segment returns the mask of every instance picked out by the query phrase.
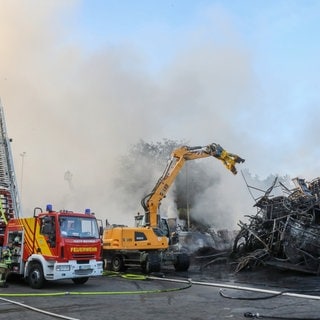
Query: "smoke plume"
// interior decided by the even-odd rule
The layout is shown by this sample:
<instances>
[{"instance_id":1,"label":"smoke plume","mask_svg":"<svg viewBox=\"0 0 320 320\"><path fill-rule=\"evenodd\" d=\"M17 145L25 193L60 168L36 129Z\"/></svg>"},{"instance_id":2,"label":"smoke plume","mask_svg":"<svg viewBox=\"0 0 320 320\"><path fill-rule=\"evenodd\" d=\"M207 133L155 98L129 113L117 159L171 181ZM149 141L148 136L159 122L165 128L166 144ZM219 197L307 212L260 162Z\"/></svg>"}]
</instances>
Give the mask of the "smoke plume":
<instances>
[{"instance_id":1,"label":"smoke plume","mask_svg":"<svg viewBox=\"0 0 320 320\"><path fill-rule=\"evenodd\" d=\"M265 141L259 131L259 122L270 119L270 109L266 110L259 97L262 93L255 74L250 49L245 46L240 35L236 32L228 12L220 11L207 18L201 28L186 32L186 41L159 71L151 72L146 55L128 42L112 46L106 45L89 50L80 38L73 39L78 1L46 1L15 1L1 0L0 7L0 95L4 109L8 132L13 141L14 162L25 216L31 215L34 207L52 203L54 208L81 211L89 207L99 218L118 223L129 224L135 212L141 210L140 199L129 194L119 195L114 183L115 172L119 171L119 157L141 138L147 141L159 141L165 138L176 140L190 141L190 145L206 145L213 142L219 143L226 149L246 159L245 165L253 171L265 174L274 170L283 170L289 164L287 160L296 152L300 154L306 151L303 145L295 145L281 153L282 144L275 141ZM219 227L233 225L244 211L250 210L252 204L240 174L234 177L217 162L211 168L219 177L219 182L203 194L196 213L211 220L219 219ZM124 210L119 204L119 199L130 204L131 213ZM143 163L137 163L135 168L143 173Z\"/></svg>"}]
</instances>

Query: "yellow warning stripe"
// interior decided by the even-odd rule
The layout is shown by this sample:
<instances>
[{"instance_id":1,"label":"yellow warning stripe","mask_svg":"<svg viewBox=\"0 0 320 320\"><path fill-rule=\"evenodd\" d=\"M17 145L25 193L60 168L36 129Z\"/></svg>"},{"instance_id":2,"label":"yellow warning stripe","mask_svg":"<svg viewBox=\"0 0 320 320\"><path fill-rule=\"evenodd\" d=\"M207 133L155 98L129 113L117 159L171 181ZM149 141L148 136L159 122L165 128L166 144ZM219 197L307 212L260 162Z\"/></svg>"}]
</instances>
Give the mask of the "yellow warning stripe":
<instances>
[{"instance_id":1,"label":"yellow warning stripe","mask_svg":"<svg viewBox=\"0 0 320 320\"><path fill-rule=\"evenodd\" d=\"M38 253L37 250L39 247L42 255L50 256L54 255L49 246L45 238L41 233L40 235L40 230L39 221L35 218L21 218L20 217L19 222L23 227L25 234L25 239L24 237L25 245L25 249L29 251L28 252L29 254ZM35 238L34 240L34 236L35 234Z\"/></svg>"}]
</instances>

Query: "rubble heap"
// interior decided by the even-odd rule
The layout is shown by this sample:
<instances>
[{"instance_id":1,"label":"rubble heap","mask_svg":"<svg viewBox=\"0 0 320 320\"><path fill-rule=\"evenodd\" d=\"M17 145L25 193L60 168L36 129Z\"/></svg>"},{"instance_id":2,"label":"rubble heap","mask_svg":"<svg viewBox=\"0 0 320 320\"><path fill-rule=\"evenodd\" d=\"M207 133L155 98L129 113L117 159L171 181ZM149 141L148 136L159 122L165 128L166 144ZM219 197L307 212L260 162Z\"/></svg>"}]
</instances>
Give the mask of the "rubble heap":
<instances>
[{"instance_id":1,"label":"rubble heap","mask_svg":"<svg viewBox=\"0 0 320 320\"><path fill-rule=\"evenodd\" d=\"M298 178L293 179L295 186L294 190L290 190L276 178L270 188L265 192L263 196L256 200L255 206L257 209L257 214L253 216L247 216L249 223L239 222L240 230L236 237L234 242L232 255L236 262L236 271L260 265L272 265L279 268L288 269L320 275L320 178L317 178L310 182L306 182L304 179ZM276 186L282 188L283 195L279 196L273 196L272 192Z\"/></svg>"}]
</instances>

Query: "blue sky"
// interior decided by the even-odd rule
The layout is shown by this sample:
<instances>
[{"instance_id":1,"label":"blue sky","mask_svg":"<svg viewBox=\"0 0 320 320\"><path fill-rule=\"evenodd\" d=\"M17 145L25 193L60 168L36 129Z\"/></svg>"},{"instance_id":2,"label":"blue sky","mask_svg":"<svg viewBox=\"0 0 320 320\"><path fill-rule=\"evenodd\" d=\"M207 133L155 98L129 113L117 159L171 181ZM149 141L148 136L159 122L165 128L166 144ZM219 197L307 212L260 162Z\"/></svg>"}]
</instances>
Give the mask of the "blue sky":
<instances>
[{"instance_id":1,"label":"blue sky","mask_svg":"<svg viewBox=\"0 0 320 320\"><path fill-rule=\"evenodd\" d=\"M265 65L270 63L273 68L283 67L285 72L288 68L295 69L292 64L297 63L297 67L301 67L301 56L307 56L316 57L319 50L318 34L319 28L319 13L320 5L318 1L203 1L160 1L148 0L124 1L84 1L80 4L75 22L77 35L85 44L96 48L102 45L118 45L122 43L130 42L150 55L150 59L156 59L161 63L168 55L172 55L179 45L183 46L186 40L186 35L192 30L207 24L214 10L225 15L226 19L231 20L245 45L251 48L257 55L258 63L257 67L261 67L262 61L265 60ZM212 36L218 40L221 35L212 30ZM306 68L309 63L308 58L304 63Z\"/></svg>"},{"instance_id":2,"label":"blue sky","mask_svg":"<svg viewBox=\"0 0 320 320\"><path fill-rule=\"evenodd\" d=\"M204 145L214 142L221 143L225 148L246 158L245 166L253 173L263 178L271 174L302 176L308 180L317 177L320 171L318 137L319 102L320 64L320 2L286 0L252 1L130 0L85 0L0 0L0 95L5 111L9 133L14 139L13 150L19 178L22 152L26 152L24 178L26 206L30 207L48 197L43 187L49 164L52 171L50 180L56 191L52 196L67 202L71 199L58 193L68 186L63 179L64 172L71 171L78 186L78 201L82 203L87 186L101 186L103 197L93 194L91 200L105 207L101 198L107 198L118 157L141 139L154 142L166 139L189 141L192 145ZM53 167L49 154L64 155L56 158ZM226 178L227 189L231 182ZM36 194L27 189L39 190Z\"/></svg>"}]
</instances>

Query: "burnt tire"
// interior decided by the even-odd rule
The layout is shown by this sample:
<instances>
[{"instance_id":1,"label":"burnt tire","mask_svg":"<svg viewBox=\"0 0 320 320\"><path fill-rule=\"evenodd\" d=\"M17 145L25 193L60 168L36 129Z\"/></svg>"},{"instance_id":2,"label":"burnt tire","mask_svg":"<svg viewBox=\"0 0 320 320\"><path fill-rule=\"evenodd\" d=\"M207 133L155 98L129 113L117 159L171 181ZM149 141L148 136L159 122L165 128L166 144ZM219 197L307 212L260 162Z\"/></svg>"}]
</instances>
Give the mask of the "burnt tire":
<instances>
[{"instance_id":1,"label":"burnt tire","mask_svg":"<svg viewBox=\"0 0 320 320\"><path fill-rule=\"evenodd\" d=\"M187 271L189 269L190 263L190 259L188 255L184 253L183 253L176 256L176 260L174 264L175 270L176 271Z\"/></svg>"},{"instance_id":2,"label":"burnt tire","mask_svg":"<svg viewBox=\"0 0 320 320\"><path fill-rule=\"evenodd\" d=\"M111 263L111 267L113 271L118 272L124 271L125 268L124 265L123 257L121 255L117 255L113 257Z\"/></svg>"},{"instance_id":3,"label":"burnt tire","mask_svg":"<svg viewBox=\"0 0 320 320\"><path fill-rule=\"evenodd\" d=\"M32 289L39 289L43 287L45 283L44 272L43 274L43 269L40 263L36 262L33 262L30 266L28 274L28 283Z\"/></svg>"},{"instance_id":4,"label":"burnt tire","mask_svg":"<svg viewBox=\"0 0 320 320\"><path fill-rule=\"evenodd\" d=\"M86 283L89 279L89 277L83 277L79 278L73 278L72 280L74 284L80 285Z\"/></svg>"}]
</instances>

